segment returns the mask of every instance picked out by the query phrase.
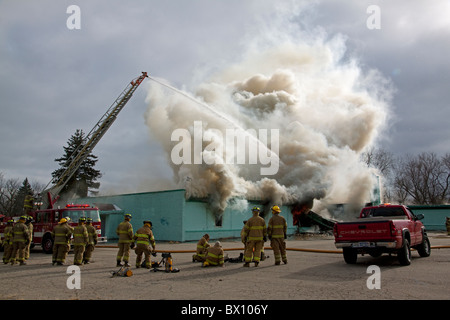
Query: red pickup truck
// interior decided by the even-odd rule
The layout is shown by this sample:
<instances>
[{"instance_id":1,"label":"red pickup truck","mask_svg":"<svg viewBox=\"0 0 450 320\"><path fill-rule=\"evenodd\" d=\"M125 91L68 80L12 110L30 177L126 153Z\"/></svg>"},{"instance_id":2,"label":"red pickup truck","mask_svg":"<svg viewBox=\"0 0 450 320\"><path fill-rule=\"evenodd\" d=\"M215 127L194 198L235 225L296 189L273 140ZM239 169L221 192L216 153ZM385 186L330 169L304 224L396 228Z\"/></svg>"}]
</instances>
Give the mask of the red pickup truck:
<instances>
[{"instance_id":1,"label":"red pickup truck","mask_svg":"<svg viewBox=\"0 0 450 320\"><path fill-rule=\"evenodd\" d=\"M430 242L427 236L424 225L419 220L424 219L422 214L414 215L412 211L407 207L403 205L395 205L385 204L385 205L366 207L361 210L360 217L356 221L342 222L338 222L334 225L335 247L343 249L343 254L345 262L349 264L356 263L358 254L368 254L374 257L378 257L385 253L396 254L401 265L409 265L411 261L411 248L415 248L421 257L428 257L431 252Z\"/></svg>"}]
</instances>

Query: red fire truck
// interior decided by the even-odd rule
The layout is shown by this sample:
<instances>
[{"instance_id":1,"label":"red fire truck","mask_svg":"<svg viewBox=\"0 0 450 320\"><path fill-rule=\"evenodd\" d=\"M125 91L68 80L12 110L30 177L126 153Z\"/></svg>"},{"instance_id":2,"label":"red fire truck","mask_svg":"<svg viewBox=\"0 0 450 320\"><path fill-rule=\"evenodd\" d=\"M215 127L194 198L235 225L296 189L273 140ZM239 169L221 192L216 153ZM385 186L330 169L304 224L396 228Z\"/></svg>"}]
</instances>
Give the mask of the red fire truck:
<instances>
[{"instance_id":1,"label":"red fire truck","mask_svg":"<svg viewBox=\"0 0 450 320\"><path fill-rule=\"evenodd\" d=\"M108 109L85 138L84 143L80 144L79 148L73 152L64 171L57 181L50 181L41 194L39 207L47 208L32 211L28 214L33 218L33 239L32 244L37 244L41 245L44 252L51 253L53 246L53 240L51 236L51 232L56 224L63 218L70 218L69 224L75 225L80 217L92 218L98 234L101 235L101 225L99 209L88 205L62 204L62 209L57 202L59 199L59 194L73 176L90 153L112 124L116 119L119 113L130 99L143 80L148 77L147 72L142 72L142 75L132 80ZM2 240L4 237L4 229L10 217L3 217L0 221L0 235ZM106 238L100 236L100 241L106 241ZM53 186L46 188L53 182ZM17 221L18 217L13 219Z\"/></svg>"}]
</instances>

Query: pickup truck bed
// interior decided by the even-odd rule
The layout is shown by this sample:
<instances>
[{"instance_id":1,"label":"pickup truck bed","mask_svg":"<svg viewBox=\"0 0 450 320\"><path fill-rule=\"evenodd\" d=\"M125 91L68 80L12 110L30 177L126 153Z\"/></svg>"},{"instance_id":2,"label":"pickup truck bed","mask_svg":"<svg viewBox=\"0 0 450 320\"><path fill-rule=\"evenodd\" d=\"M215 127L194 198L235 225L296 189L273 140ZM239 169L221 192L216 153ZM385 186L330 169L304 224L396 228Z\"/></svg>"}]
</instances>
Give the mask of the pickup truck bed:
<instances>
[{"instance_id":1,"label":"pickup truck bed","mask_svg":"<svg viewBox=\"0 0 450 320\"><path fill-rule=\"evenodd\" d=\"M343 249L344 259L347 263L356 263L358 254L368 254L374 257L377 257L384 253L397 254L401 265L409 265L411 260L411 247L416 248L421 256L430 256L430 244L423 225L419 220L424 216L415 216L407 207L399 205L384 205L380 206L363 208L360 214L360 218L354 221L339 222L334 225L335 247Z\"/></svg>"}]
</instances>

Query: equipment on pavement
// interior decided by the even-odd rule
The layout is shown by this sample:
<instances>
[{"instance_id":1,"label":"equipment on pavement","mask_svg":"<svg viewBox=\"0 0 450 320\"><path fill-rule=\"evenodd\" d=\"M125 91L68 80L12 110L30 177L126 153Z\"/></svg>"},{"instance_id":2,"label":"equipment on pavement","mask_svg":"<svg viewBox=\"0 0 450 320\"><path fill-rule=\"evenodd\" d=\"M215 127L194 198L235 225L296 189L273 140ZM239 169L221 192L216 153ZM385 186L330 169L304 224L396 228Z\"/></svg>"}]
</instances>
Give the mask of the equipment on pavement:
<instances>
[{"instance_id":1,"label":"equipment on pavement","mask_svg":"<svg viewBox=\"0 0 450 320\"><path fill-rule=\"evenodd\" d=\"M121 268L117 271L112 271L112 276L110 277L115 277L119 276L124 277L130 277L134 274L133 273L130 268L125 266L121 266Z\"/></svg>"},{"instance_id":2,"label":"equipment on pavement","mask_svg":"<svg viewBox=\"0 0 450 320\"><path fill-rule=\"evenodd\" d=\"M175 268L173 268L173 262L172 257L170 253L163 252L161 261L158 263L152 263L153 270L149 270L152 272L163 271L167 273L175 273L180 271L179 269ZM157 269L159 268L162 266L161 265L163 265L165 266L164 270Z\"/></svg>"}]
</instances>

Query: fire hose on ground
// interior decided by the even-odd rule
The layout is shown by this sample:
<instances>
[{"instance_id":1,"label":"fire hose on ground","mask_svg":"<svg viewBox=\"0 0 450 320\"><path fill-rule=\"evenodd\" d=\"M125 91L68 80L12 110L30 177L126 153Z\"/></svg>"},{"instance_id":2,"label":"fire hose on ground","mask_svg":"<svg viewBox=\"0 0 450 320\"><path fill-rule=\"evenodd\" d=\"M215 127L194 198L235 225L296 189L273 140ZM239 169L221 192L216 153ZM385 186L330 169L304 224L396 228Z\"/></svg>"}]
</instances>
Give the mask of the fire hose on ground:
<instances>
[{"instance_id":1,"label":"fire hose on ground","mask_svg":"<svg viewBox=\"0 0 450 320\"><path fill-rule=\"evenodd\" d=\"M287 251L307 252L314 253L319 253L338 254L342 254L342 250L328 250L318 249L298 248L286 248ZM155 250L156 253L196 253L196 250ZM442 245L438 246L432 246L429 248L434 249L449 249L450 247L450 246L446 245ZM244 248L223 248L224 251L240 251L244 250ZM95 247L104 248L117 248L117 246L113 245L98 245ZM265 250L272 250L272 248L270 247L264 247ZM413 247L411 250L415 250Z\"/></svg>"}]
</instances>

